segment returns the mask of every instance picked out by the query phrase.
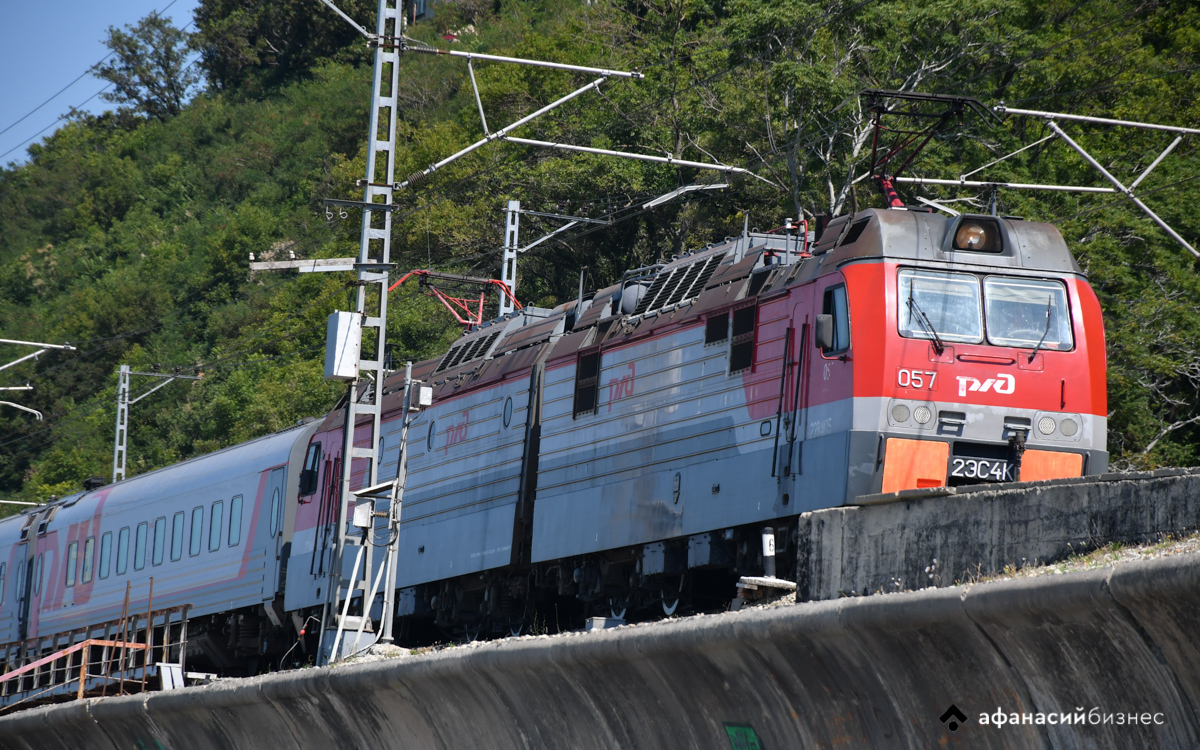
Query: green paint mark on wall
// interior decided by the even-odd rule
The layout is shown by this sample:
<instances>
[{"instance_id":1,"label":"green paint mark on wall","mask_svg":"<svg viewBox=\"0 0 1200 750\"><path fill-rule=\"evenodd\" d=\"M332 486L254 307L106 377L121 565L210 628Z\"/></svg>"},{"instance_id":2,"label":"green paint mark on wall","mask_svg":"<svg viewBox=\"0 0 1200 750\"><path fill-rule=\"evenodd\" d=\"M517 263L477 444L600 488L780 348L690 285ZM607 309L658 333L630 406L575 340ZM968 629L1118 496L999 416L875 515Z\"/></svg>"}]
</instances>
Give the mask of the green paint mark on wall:
<instances>
[{"instance_id":1,"label":"green paint mark on wall","mask_svg":"<svg viewBox=\"0 0 1200 750\"><path fill-rule=\"evenodd\" d=\"M753 728L748 724L737 724L725 723L724 726L731 744L732 750L763 750L763 746Z\"/></svg>"}]
</instances>

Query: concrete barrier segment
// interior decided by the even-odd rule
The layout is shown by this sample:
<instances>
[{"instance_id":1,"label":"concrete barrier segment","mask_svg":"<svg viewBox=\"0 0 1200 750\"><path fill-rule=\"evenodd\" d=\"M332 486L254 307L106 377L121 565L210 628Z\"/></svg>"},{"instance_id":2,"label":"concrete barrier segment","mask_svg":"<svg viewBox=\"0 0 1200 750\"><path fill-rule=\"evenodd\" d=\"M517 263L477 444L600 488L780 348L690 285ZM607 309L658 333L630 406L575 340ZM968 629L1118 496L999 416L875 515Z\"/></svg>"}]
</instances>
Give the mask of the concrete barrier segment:
<instances>
[{"instance_id":1,"label":"concrete barrier segment","mask_svg":"<svg viewBox=\"0 0 1200 750\"><path fill-rule=\"evenodd\" d=\"M1195 677L1200 671L1195 645L1200 639L1200 554L1094 571L887 595L778 606L591 632L504 640L336 668L298 670L165 693L102 699L38 708L0 718L0 747L45 748L329 748L732 748L752 735L763 748L818 747L1196 747ZM1002 727L980 724L980 714L1076 713L1092 710L1161 715L1162 724L1008 723ZM966 719L953 731L940 719L953 704Z\"/></svg>"},{"instance_id":2,"label":"concrete barrier segment","mask_svg":"<svg viewBox=\"0 0 1200 750\"><path fill-rule=\"evenodd\" d=\"M892 503L834 508L801 514L798 529L797 583L800 600L815 600L964 584L1015 569L1058 560L1111 543L1143 543L1200 530L1200 473L1190 469L963 488L951 495L900 500Z\"/></svg>"}]
</instances>

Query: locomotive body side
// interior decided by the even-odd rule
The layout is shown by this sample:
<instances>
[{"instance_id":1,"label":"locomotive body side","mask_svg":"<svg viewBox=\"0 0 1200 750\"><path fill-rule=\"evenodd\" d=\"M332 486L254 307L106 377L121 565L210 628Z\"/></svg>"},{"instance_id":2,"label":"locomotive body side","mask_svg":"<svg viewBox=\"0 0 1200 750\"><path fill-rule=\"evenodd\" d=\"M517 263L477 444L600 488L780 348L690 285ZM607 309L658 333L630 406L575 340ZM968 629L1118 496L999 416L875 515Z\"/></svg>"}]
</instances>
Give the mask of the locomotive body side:
<instances>
[{"instance_id":1,"label":"locomotive body side","mask_svg":"<svg viewBox=\"0 0 1200 750\"><path fill-rule=\"evenodd\" d=\"M414 365L413 377L434 387L434 403L414 416L408 432L409 458L398 543L397 588L405 588L516 564L524 534L520 525L526 462L540 389L535 379L551 341L562 333L564 312L529 308L517 315L470 332L441 357ZM331 458L325 462L319 503L308 502L297 518L297 569L311 568L312 576L293 578L286 597L287 610L320 605L334 522L338 493L329 489L329 474L341 460L341 418L328 419L317 439ZM396 477L403 424L402 379L395 376L388 381L383 411L379 481ZM364 486L366 466L364 461L351 477L351 488ZM414 597L401 597L403 607L415 604ZM364 449L367 431L360 423Z\"/></svg>"},{"instance_id":2,"label":"locomotive body side","mask_svg":"<svg viewBox=\"0 0 1200 750\"><path fill-rule=\"evenodd\" d=\"M797 512L798 504L788 508L772 470L778 378L755 376L776 369L783 356L783 327L780 322L791 297L759 306L754 299L736 300L736 287L706 300L711 317L753 316L753 356L731 364L731 349L746 344L741 333L707 342L706 315L687 308L644 321L646 331L614 336L603 344L574 347L564 338L548 362L533 541L533 562L537 562L658 541ZM600 360L595 385L581 382L580 365L593 356ZM582 388L596 388L594 409L580 409L578 394Z\"/></svg>"}]
</instances>

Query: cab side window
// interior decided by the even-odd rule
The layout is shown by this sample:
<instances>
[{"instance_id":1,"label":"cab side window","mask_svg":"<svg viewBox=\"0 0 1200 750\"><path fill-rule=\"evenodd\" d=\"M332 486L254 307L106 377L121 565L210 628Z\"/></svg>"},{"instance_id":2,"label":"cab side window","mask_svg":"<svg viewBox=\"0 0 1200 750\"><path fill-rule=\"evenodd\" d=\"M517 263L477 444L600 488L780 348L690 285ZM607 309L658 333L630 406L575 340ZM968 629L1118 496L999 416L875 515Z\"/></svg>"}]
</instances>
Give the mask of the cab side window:
<instances>
[{"instance_id":1,"label":"cab side window","mask_svg":"<svg viewBox=\"0 0 1200 750\"><path fill-rule=\"evenodd\" d=\"M320 443L311 443L308 449L303 469L300 474L299 481L299 494L305 496L314 494L318 488L318 476L322 450Z\"/></svg>"},{"instance_id":2,"label":"cab side window","mask_svg":"<svg viewBox=\"0 0 1200 750\"><path fill-rule=\"evenodd\" d=\"M823 299L822 314L832 316L832 346L828 348L822 345L822 353L827 356L838 355L848 351L850 347L850 331L848 307L845 284L831 287L825 290Z\"/></svg>"},{"instance_id":3,"label":"cab side window","mask_svg":"<svg viewBox=\"0 0 1200 750\"><path fill-rule=\"evenodd\" d=\"M584 415L596 413L598 409L598 386L601 367L601 354L598 347L591 351L579 354L577 360L573 413L574 418Z\"/></svg>"},{"instance_id":4,"label":"cab side window","mask_svg":"<svg viewBox=\"0 0 1200 750\"><path fill-rule=\"evenodd\" d=\"M730 375L744 371L753 367L757 316L757 305L749 305L734 310L732 316L732 335L730 347Z\"/></svg>"}]
</instances>

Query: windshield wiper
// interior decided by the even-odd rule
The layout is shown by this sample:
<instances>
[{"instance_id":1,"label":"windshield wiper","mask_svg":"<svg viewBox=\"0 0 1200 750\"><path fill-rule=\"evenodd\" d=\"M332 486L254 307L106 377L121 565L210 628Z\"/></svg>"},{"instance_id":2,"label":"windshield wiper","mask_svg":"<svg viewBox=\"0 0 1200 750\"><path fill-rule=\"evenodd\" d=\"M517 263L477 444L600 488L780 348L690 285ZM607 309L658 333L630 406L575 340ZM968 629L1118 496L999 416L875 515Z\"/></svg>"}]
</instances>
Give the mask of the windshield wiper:
<instances>
[{"instance_id":1,"label":"windshield wiper","mask_svg":"<svg viewBox=\"0 0 1200 750\"><path fill-rule=\"evenodd\" d=\"M1035 357L1048 335L1050 329L1051 313L1053 297L1049 295L1047 304L1045 329L1042 336L1029 356L1028 363L1032 363Z\"/></svg>"},{"instance_id":2,"label":"windshield wiper","mask_svg":"<svg viewBox=\"0 0 1200 750\"><path fill-rule=\"evenodd\" d=\"M910 318L913 311L917 312L918 320L932 337L936 352L939 356L943 353L945 346L927 316L915 300L915 299L910 289L910 295L908 301L910 309Z\"/></svg>"}]
</instances>

